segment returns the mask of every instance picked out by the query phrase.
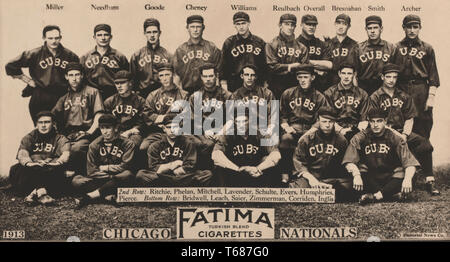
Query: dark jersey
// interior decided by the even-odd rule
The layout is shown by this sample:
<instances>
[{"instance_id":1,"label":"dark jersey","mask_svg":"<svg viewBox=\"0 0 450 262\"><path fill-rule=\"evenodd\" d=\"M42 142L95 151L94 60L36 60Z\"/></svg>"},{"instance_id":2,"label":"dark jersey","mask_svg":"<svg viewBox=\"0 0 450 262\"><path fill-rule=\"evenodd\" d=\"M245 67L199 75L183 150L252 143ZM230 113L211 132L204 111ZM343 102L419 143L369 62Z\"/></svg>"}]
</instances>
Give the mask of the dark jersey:
<instances>
[{"instance_id":1,"label":"dark jersey","mask_svg":"<svg viewBox=\"0 0 450 262\"><path fill-rule=\"evenodd\" d=\"M105 142L103 136L100 136L91 143L87 155L87 171L88 177L93 177L98 178L107 177L110 175L120 173L131 168L131 163L134 156L135 145L132 141L119 136L110 142ZM108 165L108 171L100 171L100 165Z\"/></svg>"},{"instance_id":2,"label":"dark jersey","mask_svg":"<svg viewBox=\"0 0 450 262\"><path fill-rule=\"evenodd\" d=\"M211 126L215 129L221 129L226 122L226 118L227 110L231 110L232 113L232 108L226 108L226 100L232 100L232 94L228 91L218 86L216 86L214 90L208 91L203 87L192 95L189 98L191 110L192 114L196 114L195 106L198 106L201 111L202 121L195 120L195 117L193 117L194 123L194 134L198 135L195 131L196 129L203 130L203 126L206 120L211 123L214 122L214 124L209 124L206 126ZM212 117L217 116L214 112L222 110L223 123L216 123Z\"/></svg>"},{"instance_id":3,"label":"dark jersey","mask_svg":"<svg viewBox=\"0 0 450 262\"><path fill-rule=\"evenodd\" d=\"M130 72L132 73L134 82L133 86L135 87L136 91L143 92L143 90L147 90L144 92L148 94L148 93L160 87L161 85L158 78L157 66L161 63L172 63L172 55L163 47L158 44L153 48L148 42L147 45L143 47L132 55L130 61Z\"/></svg>"},{"instance_id":4,"label":"dark jersey","mask_svg":"<svg viewBox=\"0 0 450 262\"><path fill-rule=\"evenodd\" d=\"M42 47L39 47L29 51L25 51L20 55L7 63L5 67L7 75L15 76L23 74L22 68L28 68L30 76L34 80L38 87L45 88L59 96L61 96L67 92L67 81L65 78L65 68L69 62L79 62L79 59L77 55L71 51L65 48L61 45L57 48L55 57L49 50L45 43Z\"/></svg>"},{"instance_id":5,"label":"dark jersey","mask_svg":"<svg viewBox=\"0 0 450 262\"><path fill-rule=\"evenodd\" d=\"M401 137L395 134L391 130L387 129L383 131L382 135L377 137L369 127L367 129L358 133L351 139L343 160L343 164L350 163L357 164L362 172L368 172L378 178L384 178L390 176L394 173L399 178L403 178L405 173L401 171L409 166L418 166L419 164L409 150L405 141L403 141Z\"/></svg>"},{"instance_id":6,"label":"dark jersey","mask_svg":"<svg viewBox=\"0 0 450 262\"><path fill-rule=\"evenodd\" d=\"M396 52L394 60L394 63L400 66L399 81L415 79L423 79L428 81L429 85L438 87L440 84L436 63L434 48L429 44L419 39L411 40L406 38L396 44Z\"/></svg>"},{"instance_id":7,"label":"dark jersey","mask_svg":"<svg viewBox=\"0 0 450 262\"><path fill-rule=\"evenodd\" d=\"M228 37L225 41L222 50L223 62L220 74L220 79L227 80L229 85L237 85L242 83L240 76L240 71L245 64L252 64L257 67L258 71L256 73L258 77L257 82L262 85L267 76L267 67L265 49L265 42L261 38L250 33L248 37L244 38L238 34Z\"/></svg>"},{"instance_id":8,"label":"dark jersey","mask_svg":"<svg viewBox=\"0 0 450 262\"><path fill-rule=\"evenodd\" d=\"M270 153L274 151L278 151L278 148L275 146L261 146L261 141L262 137L259 135L251 135L247 136L235 135L227 135L219 137L220 138L215 145L213 151L217 150L222 151L229 160L238 166L256 166L260 164Z\"/></svg>"},{"instance_id":9,"label":"dark jersey","mask_svg":"<svg viewBox=\"0 0 450 262\"><path fill-rule=\"evenodd\" d=\"M297 130L303 132L309 130L312 124L317 120L318 115L318 111L322 106L326 106L329 104L323 94L316 90L310 88L305 92L300 86L296 86L286 90L282 95L280 104L281 112L281 123L287 123L290 125L297 124L303 126L302 130Z\"/></svg>"},{"instance_id":10,"label":"dark jersey","mask_svg":"<svg viewBox=\"0 0 450 262\"><path fill-rule=\"evenodd\" d=\"M150 126L150 131L161 131L154 123L158 115L163 115L170 112L171 108L175 101L180 100L187 100L187 92L181 89L174 85L167 88L162 87L150 93L148 97L146 98L143 113L143 117L144 121L149 128Z\"/></svg>"},{"instance_id":11,"label":"dark jersey","mask_svg":"<svg viewBox=\"0 0 450 262\"><path fill-rule=\"evenodd\" d=\"M355 58L355 54L358 44L355 40L347 36L340 43L336 36L328 41L328 47L331 53L331 60L333 64L332 70L328 73L328 82L329 86L337 84L341 81L338 75L338 71L339 67L343 64L349 64L355 66L356 63Z\"/></svg>"},{"instance_id":12,"label":"dark jersey","mask_svg":"<svg viewBox=\"0 0 450 262\"><path fill-rule=\"evenodd\" d=\"M299 174L306 172L313 174L317 179L336 178L341 178L348 174L345 172L345 168L342 166L342 162L348 143L344 136L334 131L328 135L324 134L321 130L315 130L317 131L301 137L296 148L294 155L294 162L295 172Z\"/></svg>"},{"instance_id":13,"label":"dark jersey","mask_svg":"<svg viewBox=\"0 0 450 262\"><path fill-rule=\"evenodd\" d=\"M112 114L118 118L120 121L119 131L126 131L133 128L141 129L143 125L142 113L144 108L145 99L141 97L134 93L132 93L127 97L121 97L118 93L108 98L104 103L105 111Z\"/></svg>"},{"instance_id":14,"label":"dark jersey","mask_svg":"<svg viewBox=\"0 0 450 262\"><path fill-rule=\"evenodd\" d=\"M183 89L187 91L191 94L199 89L202 85L199 68L206 63L214 64L220 73L220 67L222 63L222 58L221 51L212 42L202 39L198 44L194 44L189 38L189 40L176 49L174 57L174 65L175 73L180 77Z\"/></svg>"},{"instance_id":15,"label":"dark jersey","mask_svg":"<svg viewBox=\"0 0 450 262\"><path fill-rule=\"evenodd\" d=\"M53 131L46 135L39 134L39 130L35 129L22 138L19 148L19 150L26 150L28 153L32 161L43 160L49 159L55 160L61 156L63 152L70 151L70 144L66 137ZM18 154L17 158L22 164L22 162Z\"/></svg>"},{"instance_id":16,"label":"dark jersey","mask_svg":"<svg viewBox=\"0 0 450 262\"><path fill-rule=\"evenodd\" d=\"M356 68L358 75L358 79L365 80L372 80L379 79L381 75L382 71L384 65L389 62L393 62L394 57L395 53L395 46L391 43L384 40L380 40L378 44L373 44L366 40L366 41L359 43L355 53Z\"/></svg>"},{"instance_id":17,"label":"dark jersey","mask_svg":"<svg viewBox=\"0 0 450 262\"><path fill-rule=\"evenodd\" d=\"M272 105L271 101L276 100L276 99L271 90L263 86L255 86L250 89L242 86L233 93L233 97L235 101L235 107L242 106L247 106L251 109L250 103L254 104L257 111L254 115L258 115L258 119L261 119L263 123L267 123L268 126L272 118L274 117L272 113ZM258 109L262 109L267 107L267 111L263 111ZM274 111L273 114L278 113Z\"/></svg>"},{"instance_id":18,"label":"dark jersey","mask_svg":"<svg viewBox=\"0 0 450 262\"><path fill-rule=\"evenodd\" d=\"M76 91L69 89L68 93L59 99L52 111L55 115L62 129L61 132L66 135L75 129L76 130L83 130L85 131L89 129L93 123L95 114L104 110L104 106L98 90L89 86L83 86L80 90Z\"/></svg>"},{"instance_id":19,"label":"dark jersey","mask_svg":"<svg viewBox=\"0 0 450 262\"><path fill-rule=\"evenodd\" d=\"M309 60L326 60L331 61L331 54L327 44L314 36L310 40L306 39L302 34L296 40L300 42L305 45L308 49L309 56ZM327 81L327 77L328 73L324 71L316 71L316 77L312 83L312 87L321 92L325 91L329 87Z\"/></svg>"},{"instance_id":20,"label":"dark jersey","mask_svg":"<svg viewBox=\"0 0 450 262\"><path fill-rule=\"evenodd\" d=\"M299 62L297 63L305 64L309 62L308 51L307 47L295 39L295 36L287 37L281 33L266 45L266 58L271 76L269 85L276 85L283 88L284 90L297 84L296 73L288 71L288 64Z\"/></svg>"},{"instance_id":21,"label":"dark jersey","mask_svg":"<svg viewBox=\"0 0 450 262\"><path fill-rule=\"evenodd\" d=\"M360 121L367 120L363 118L368 106L368 96L367 92L360 88L352 85L352 88L346 89L339 83L334 85L325 91L324 95L331 106L334 108L338 115L337 123L344 128L357 126Z\"/></svg>"},{"instance_id":22,"label":"dark jersey","mask_svg":"<svg viewBox=\"0 0 450 262\"><path fill-rule=\"evenodd\" d=\"M197 153L195 145L185 136L177 136L172 146L167 140L167 136L164 135L161 140L159 140L151 144L147 152L149 159L149 170L156 172L162 164L166 164L175 161L180 160L183 162L182 167L186 173L192 172L196 163L197 157Z\"/></svg>"},{"instance_id":23,"label":"dark jersey","mask_svg":"<svg viewBox=\"0 0 450 262\"><path fill-rule=\"evenodd\" d=\"M388 112L387 124L393 128L401 132L403 129L405 121L409 119L417 116L417 112L411 96L399 89L395 88L394 93L392 97L385 92L384 88L381 87L372 94L369 99L369 108L380 108L383 110Z\"/></svg>"},{"instance_id":24,"label":"dark jersey","mask_svg":"<svg viewBox=\"0 0 450 262\"><path fill-rule=\"evenodd\" d=\"M121 53L115 49L110 47L103 56L98 52L96 46L94 49L82 56L80 62L83 66L84 71L85 79L89 85L100 90L101 95L104 100L115 93L116 93L116 88L114 82L114 74L121 70L129 70L129 64L127 58Z\"/></svg>"}]
</instances>

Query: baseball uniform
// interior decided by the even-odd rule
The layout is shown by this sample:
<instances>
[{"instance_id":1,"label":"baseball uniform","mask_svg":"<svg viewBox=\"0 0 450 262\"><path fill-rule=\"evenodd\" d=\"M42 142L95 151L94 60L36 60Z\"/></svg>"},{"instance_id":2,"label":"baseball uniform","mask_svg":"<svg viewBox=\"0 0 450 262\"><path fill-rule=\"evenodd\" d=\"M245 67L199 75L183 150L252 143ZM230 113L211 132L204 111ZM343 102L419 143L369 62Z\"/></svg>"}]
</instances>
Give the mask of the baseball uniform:
<instances>
[{"instance_id":1,"label":"baseball uniform","mask_svg":"<svg viewBox=\"0 0 450 262\"><path fill-rule=\"evenodd\" d=\"M153 48L151 44L147 43L147 45L143 47L132 55L130 61L130 72L132 73L134 81L133 85L140 96L146 99L149 93L161 87L161 83L159 82L158 75L156 68L160 63L172 63L172 55L163 47L158 44Z\"/></svg>"},{"instance_id":2,"label":"baseball uniform","mask_svg":"<svg viewBox=\"0 0 450 262\"><path fill-rule=\"evenodd\" d=\"M381 136L376 136L369 127L354 136L351 140L343 159L343 166L347 163L353 163L358 165L364 185L364 190L370 193L374 193L381 191L382 195L387 198L401 191L402 182L405 174L404 169L410 166L418 166L419 164L409 150L407 144L397 135L388 129L383 130Z\"/></svg>"},{"instance_id":3,"label":"baseball uniform","mask_svg":"<svg viewBox=\"0 0 450 262\"><path fill-rule=\"evenodd\" d=\"M87 176L77 175L73 178L72 183L73 186L77 191L85 193L91 192L97 189L100 193L100 196L115 195L118 187L130 185L129 184L134 175L131 171L131 165L134 155L135 145L131 140L118 136L113 140L108 142L104 140L103 136L100 136L91 143L87 155ZM107 171L100 170L100 166L106 166Z\"/></svg>"},{"instance_id":4,"label":"baseball uniform","mask_svg":"<svg viewBox=\"0 0 450 262\"><path fill-rule=\"evenodd\" d=\"M116 93L116 88L114 84L114 74L121 70L129 70L129 64L127 58L121 53L115 49L110 47L103 56L97 51L97 47L96 47L81 57L80 62L83 66L84 74L87 84L99 90L103 101L112 95Z\"/></svg>"},{"instance_id":5,"label":"baseball uniform","mask_svg":"<svg viewBox=\"0 0 450 262\"><path fill-rule=\"evenodd\" d=\"M65 78L65 71L66 65L70 62L80 62L77 55L60 44L56 51L56 55L53 55L49 50L46 44L42 46L29 51L25 51L20 55L6 64L6 74L12 76L23 75L22 68L28 68L30 76L36 84L35 89L28 85L23 91L22 96L26 97L32 95L29 104L29 111L33 122L36 122L36 114L39 112L52 109L60 97L67 92L67 82Z\"/></svg>"},{"instance_id":6,"label":"baseball uniform","mask_svg":"<svg viewBox=\"0 0 450 262\"><path fill-rule=\"evenodd\" d=\"M36 129L22 138L19 148L17 156L18 163L11 167L10 172L10 181L14 188L21 194L27 194L36 188L46 188L51 191L56 191L60 192L65 180L64 171L65 165L68 160L61 158L62 154L70 150L70 144L66 137L57 133L54 129L47 134L42 134ZM28 163L41 161L52 162L60 161L63 164L56 166L37 166L29 167L25 165Z\"/></svg>"},{"instance_id":7,"label":"baseball uniform","mask_svg":"<svg viewBox=\"0 0 450 262\"><path fill-rule=\"evenodd\" d=\"M196 170L197 154L195 145L185 136L181 135L176 137L173 144L169 143L167 136L165 134L161 139L151 144L147 151L148 155L148 164L149 168L138 171L136 178L141 185L148 186L154 186L158 185L165 186L177 186L181 187L192 186L209 186L211 182L212 174L210 170ZM162 164L165 164L173 162L181 159L182 163L181 167L185 170L185 174L176 174L171 170L158 174L158 170Z\"/></svg>"},{"instance_id":8,"label":"baseball uniform","mask_svg":"<svg viewBox=\"0 0 450 262\"><path fill-rule=\"evenodd\" d=\"M333 64L332 70L329 71L328 75L327 86L331 86L339 83L340 79L338 75L338 70L342 64L349 64L353 66L356 64L355 58L355 54L358 43L347 35L341 43L336 36L328 41L328 47L331 53L331 60Z\"/></svg>"}]
</instances>

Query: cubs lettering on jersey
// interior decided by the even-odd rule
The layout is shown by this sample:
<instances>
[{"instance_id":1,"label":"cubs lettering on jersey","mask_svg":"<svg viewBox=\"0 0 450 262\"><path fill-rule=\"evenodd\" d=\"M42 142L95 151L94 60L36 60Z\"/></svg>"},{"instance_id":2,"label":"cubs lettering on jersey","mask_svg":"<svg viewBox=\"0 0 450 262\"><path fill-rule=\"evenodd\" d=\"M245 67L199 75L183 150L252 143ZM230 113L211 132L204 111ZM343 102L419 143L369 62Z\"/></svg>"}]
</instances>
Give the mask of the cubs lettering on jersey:
<instances>
[{"instance_id":1,"label":"cubs lettering on jersey","mask_svg":"<svg viewBox=\"0 0 450 262\"><path fill-rule=\"evenodd\" d=\"M155 102L155 106L157 110L161 110L162 105L171 106L174 102L175 101L173 97L163 96L159 98L158 101Z\"/></svg>"},{"instance_id":2,"label":"cubs lettering on jersey","mask_svg":"<svg viewBox=\"0 0 450 262\"><path fill-rule=\"evenodd\" d=\"M308 109L309 111L313 111L316 104L309 99L307 97L302 103L303 98L302 97L298 97L296 98L291 100L289 103L290 108L293 109L296 107L302 106L304 108Z\"/></svg>"},{"instance_id":3,"label":"cubs lettering on jersey","mask_svg":"<svg viewBox=\"0 0 450 262\"><path fill-rule=\"evenodd\" d=\"M321 53L321 47L311 46L309 48L309 54L312 55L321 55L322 51Z\"/></svg>"},{"instance_id":4,"label":"cubs lettering on jersey","mask_svg":"<svg viewBox=\"0 0 450 262\"><path fill-rule=\"evenodd\" d=\"M374 153L387 154L389 154L389 150L391 149L388 145L381 143L382 144L372 143L368 145L364 148L366 156L367 155Z\"/></svg>"},{"instance_id":5,"label":"cubs lettering on jersey","mask_svg":"<svg viewBox=\"0 0 450 262\"><path fill-rule=\"evenodd\" d=\"M241 45L234 47L231 51L231 55L232 53L233 57L237 57L241 54L248 53L253 53L254 55L258 55L262 52L261 48L257 47L255 47L251 44L241 44Z\"/></svg>"},{"instance_id":6,"label":"cubs lettering on jersey","mask_svg":"<svg viewBox=\"0 0 450 262\"><path fill-rule=\"evenodd\" d=\"M64 109L65 111L70 110L71 107L77 106L82 107L86 107L87 98L85 97L77 96L72 100L68 100L64 101Z\"/></svg>"},{"instance_id":7,"label":"cubs lettering on jersey","mask_svg":"<svg viewBox=\"0 0 450 262\"><path fill-rule=\"evenodd\" d=\"M34 145L33 152L43 152L52 153L55 148L52 144L46 143L35 143Z\"/></svg>"},{"instance_id":8,"label":"cubs lettering on jersey","mask_svg":"<svg viewBox=\"0 0 450 262\"><path fill-rule=\"evenodd\" d=\"M245 105L249 105L250 102L255 103L261 106L265 105L267 104L267 100L258 96L254 95L250 97L248 96L243 97L239 100L235 102L238 105L236 106Z\"/></svg>"},{"instance_id":9,"label":"cubs lettering on jersey","mask_svg":"<svg viewBox=\"0 0 450 262\"><path fill-rule=\"evenodd\" d=\"M311 156L315 156L318 154L336 155L339 151L338 147L337 149L333 144L326 144L320 143L322 144L317 144L309 148L309 152Z\"/></svg>"},{"instance_id":10,"label":"cubs lettering on jersey","mask_svg":"<svg viewBox=\"0 0 450 262\"><path fill-rule=\"evenodd\" d=\"M352 105L355 109L358 108L359 104L360 104L360 100L356 99L352 96L343 96L339 98L334 102L335 107L339 109L346 105Z\"/></svg>"},{"instance_id":11,"label":"cubs lettering on jersey","mask_svg":"<svg viewBox=\"0 0 450 262\"><path fill-rule=\"evenodd\" d=\"M302 51L299 49L295 49L291 47L281 46L283 47L278 48L278 52L277 53L278 57L283 58L285 56L293 56L297 58L302 54Z\"/></svg>"},{"instance_id":12,"label":"cubs lettering on jersey","mask_svg":"<svg viewBox=\"0 0 450 262\"><path fill-rule=\"evenodd\" d=\"M86 59L85 65L86 67L91 69L100 63L109 67L110 68L119 68L119 65L117 61L106 56L102 57L101 61L99 56L91 56L87 61Z\"/></svg>"},{"instance_id":13,"label":"cubs lettering on jersey","mask_svg":"<svg viewBox=\"0 0 450 262\"><path fill-rule=\"evenodd\" d=\"M242 155L255 155L258 153L259 149L259 147L252 144L247 144L243 145L242 144L238 145L235 145L233 148L232 153L233 151L233 156Z\"/></svg>"},{"instance_id":14,"label":"cubs lettering on jersey","mask_svg":"<svg viewBox=\"0 0 450 262\"><path fill-rule=\"evenodd\" d=\"M167 148L160 152L160 157L163 161L164 160L169 156L171 156L179 158L183 158L183 150L182 150L178 147L172 147L174 148L168 147Z\"/></svg>"},{"instance_id":15,"label":"cubs lettering on jersey","mask_svg":"<svg viewBox=\"0 0 450 262\"><path fill-rule=\"evenodd\" d=\"M130 105L126 105L120 104L122 105L118 105L113 109L112 114L117 117L123 114L134 116L135 116L138 111L139 110Z\"/></svg>"},{"instance_id":16,"label":"cubs lettering on jersey","mask_svg":"<svg viewBox=\"0 0 450 262\"><path fill-rule=\"evenodd\" d=\"M111 147L111 145L107 145L105 146L101 146L99 150L100 155L103 156L109 155L114 156L118 158L121 158L124 152L116 146L115 145Z\"/></svg>"},{"instance_id":17,"label":"cubs lettering on jersey","mask_svg":"<svg viewBox=\"0 0 450 262\"><path fill-rule=\"evenodd\" d=\"M349 53L349 49L347 48L336 48L332 50L332 58L341 57L347 57Z\"/></svg>"},{"instance_id":18,"label":"cubs lettering on jersey","mask_svg":"<svg viewBox=\"0 0 450 262\"><path fill-rule=\"evenodd\" d=\"M42 69L45 69L53 65L57 67L62 67L60 68L65 69L67 64L69 63L69 61L63 60L62 60L59 58L55 58L55 59L51 56L46 58L45 59L40 61L39 64Z\"/></svg>"},{"instance_id":19,"label":"cubs lettering on jersey","mask_svg":"<svg viewBox=\"0 0 450 262\"><path fill-rule=\"evenodd\" d=\"M195 50L197 51L192 50L194 51L190 51L182 57L182 60L184 63L185 64L189 62L189 60L197 59L201 59L205 61L209 61L208 60L211 55L209 53L205 52L202 50Z\"/></svg>"},{"instance_id":20,"label":"cubs lettering on jersey","mask_svg":"<svg viewBox=\"0 0 450 262\"><path fill-rule=\"evenodd\" d=\"M371 60L383 60L381 61L386 62L389 60L390 56L390 54L386 53L381 52L383 51L377 50L378 51L371 50L373 51L366 52L358 57L362 63L365 63Z\"/></svg>"},{"instance_id":21,"label":"cubs lettering on jersey","mask_svg":"<svg viewBox=\"0 0 450 262\"><path fill-rule=\"evenodd\" d=\"M405 56L407 55L418 58L418 59L422 59L426 54L426 52L420 50L420 51L416 48L411 48L408 53L408 49L407 47L403 47L399 49L401 55Z\"/></svg>"},{"instance_id":22,"label":"cubs lettering on jersey","mask_svg":"<svg viewBox=\"0 0 450 262\"><path fill-rule=\"evenodd\" d=\"M138 64L142 67L143 67L148 64L152 63L152 62L157 64L160 63L168 63L168 59L162 57L158 55L154 55L152 61L152 56L149 54L142 57L142 58L138 60Z\"/></svg>"},{"instance_id":23,"label":"cubs lettering on jersey","mask_svg":"<svg viewBox=\"0 0 450 262\"><path fill-rule=\"evenodd\" d=\"M402 108L404 101L403 101L398 98L394 98L392 99L387 99L383 100L381 104L380 105L383 110L387 110L388 108L392 106L393 107L397 107Z\"/></svg>"}]
</instances>

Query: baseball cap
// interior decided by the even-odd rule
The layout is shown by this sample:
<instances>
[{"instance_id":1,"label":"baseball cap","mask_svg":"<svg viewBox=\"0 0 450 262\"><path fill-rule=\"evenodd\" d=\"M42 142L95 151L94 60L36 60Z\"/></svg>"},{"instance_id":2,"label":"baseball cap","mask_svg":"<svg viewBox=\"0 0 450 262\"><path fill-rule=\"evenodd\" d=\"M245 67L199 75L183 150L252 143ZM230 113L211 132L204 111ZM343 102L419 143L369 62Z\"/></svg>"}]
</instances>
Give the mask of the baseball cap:
<instances>
[{"instance_id":1,"label":"baseball cap","mask_svg":"<svg viewBox=\"0 0 450 262\"><path fill-rule=\"evenodd\" d=\"M403 26L405 26L409 24L416 23L421 24L421 20L419 16L411 14L406 16L405 16L403 20Z\"/></svg>"},{"instance_id":2,"label":"baseball cap","mask_svg":"<svg viewBox=\"0 0 450 262\"><path fill-rule=\"evenodd\" d=\"M324 106L320 108L318 112L318 115L328 119L331 120L335 121L337 120L337 116L336 111L332 108L328 106Z\"/></svg>"},{"instance_id":3,"label":"baseball cap","mask_svg":"<svg viewBox=\"0 0 450 262\"><path fill-rule=\"evenodd\" d=\"M338 71L340 71L344 68L350 68L354 70L355 72L355 67L351 64L347 63L343 63L338 67Z\"/></svg>"},{"instance_id":4,"label":"baseball cap","mask_svg":"<svg viewBox=\"0 0 450 262\"><path fill-rule=\"evenodd\" d=\"M117 125L118 121L116 117L111 114L103 114L99 119L98 121L99 125L113 125L113 126Z\"/></svg>"},{"instance_id":5,"label":"baseball cap","mask_svg":"<svg viewBox=\"0 0 450 262\"><path fill-rule=\"evenodd\" d=\"M111 26L107 24L99 24L95 26L94 30L94 34L99 31L102 31L103 30L109 33L111 33Z\"/></svg>"},{"instance_id":6,"label":"baseball cap","mask_svg":"<svg viewBox=\"0 0 450 262\"><path fill-rule=\"evenodd\" d=\"M257 69L258 70L256 66L254 64L250 63L246 64L245 64L241 67L240 72L240 74L242 74L244 69L247 68L252 68L250 69L254 70L255 73L257 73Z\"/></svg>"},{"instance_id":7,"label":"baseball cap","mask_svg":"<svg viewBox=\"0 0 450 262\"><path fill-rule=\"evenodd\" d=\"M388 63L383 66L383 74L386 74L391 72L395 72L399 73L400 71L400 67L398 65L390 63Z\"/></svg>"},{"instance_id":8,"label":"baseball cap","mask_svg":"<svg viewBox=\"0 0 450 262\"><path fill-rule=\"evenodd\" d=\"M382 21L381 17L374 15L370 16L368 16L365 20L366 26L370 25L368 24L374 24L372 23L379 24L381 27L382 25Z\"/></svg>"},{"instance_id":9,"label":"baseball cap","mask_svg":"<svg viewBox=\"0 0 450 262\"><path fill-rule=\"evenodd\" d=\"M301 20L301 23L308 24L318 24L318 21L316 16L315 15L307 14L303 16Z\"/></svg>"},{"instance_id":10,"label":"baseball cap","mask_svg":"<svg viewBox=\"0 0 450 262\"><path fill-rule=\"evenodd\" d=\"M115 72L114 78L114 82L119 82L129 80L131 79L131 73L126 70L121 70L116 73Z\"/></svg>"},{"instance_id":11,"label":"baseball cap","mask_svg":"<svg viewBox=\"0 0 450 262\"><path fill-rule=\"evenodd\" d=\"M341 20L343 21L346 22L347 25L350 25L351 21L351 19L348 15L344 14L340 14L336 17L335 22L339 22L337 21Z\"/></svg>"},{"instance_id":12,"label":"baseball cap","mask_svg":"<svg viewBox=\"0 0 450 262\"><path fill-rule=\"evenodd\" d=\"M238 12L233 15L233 23L235 23L241 21L245 21L250 22L250 19L248 14L244 12Z\"/></svg>"},{"instance_id":13,"label":"baseball cap","mask_svg":"<svg viewBox=\"0 0 450 262\"><path fill-rule=\"evenodd\" d=\"M280 18L280 22L279 22L280 24L284 22L291 22L295 24L297 23L297 18L294 14L286 13L288 14L283 14Z\"/></svg>"},{"instance_id":14,"label":"baseball cap","mask_svg":"<svg viewBox=\"0 0 450 262\"><path fill-rule=\"evenodd\" d=\"M73 70L77 70L81 72L82 74L82 65L80 63L76 62L69 62L66 66L65 72L66 74L70 71Z\"/></svg>"},{"instance_id":15,"label":"baseball cap","mask_svg":"<svg viewBox=\"0 0 450 262\"><path fill-rule=\"evenodd\" d=\"M178 114L173 112L168 112L164 117L162 123L162 124L167 125L171 123L172 123L172 122Z\"/></svg>"},{"instance_id":16,"label":"baseball cap","mask_svg":"<svg viewBox=\"0 0 450 262\"><path fill-rule=\"evenodd\" d=\"M52 119L53 120L55 119L55 115L50 111L46 110L42 111L40 111L40 112L36 114L36 119L39 120L39 118L43 117L44 116L50 116Z\"/></svg>"},{"instance_id":17,"label":"baseball cap","mask_svg":"<svg viewBox=\"0 0 450 262\"><path fill-rule=\"evenodd\" d=\"M187 24L193 23L195 22L202 23L203 25L204 21L204 20L202 16L198 15L192 15L188 17L187 20Z\"/></svg>"},{"instance_id":18,"label":"baseball cap","mask_svg":"<svg viewBox=\"0 0 450 262\"><path fill-rule=\"evenodd\" d=\"M300 65L296 70L296 73L297 75L302 73L306 73L313 74L314 72L314 66L310 64L304 64Z\"/></svg>"},{"instance_id":19,"label":"baseball cap","mask_svg":"<svg viewBox=\"0 0 450 262\"><path fill-rule=\"evenodd\" d=\"M368 113L368 115L367 113L368 119L379 118L387 118L387 111L384 110L380 108L371 108Z\"/></svg>"},{"instance_id":20,"label":"baseball cap","mask_svg":"<svg viewBox=\"0 0 450 262\"><path fill-rule=\"evenodd\" d=\"M174 70L173 65L169 63L159 63L156 67L157 71L159 72L165 70L169 70L173 72Z\"/></svg>"},{"instance_id":21,"label":"baseball cap","mask_svg":"<svg viewBox=\"0 0 450 262\"><path fill-rule=\"evenodd\" d=\"M144 31L145 31L147 27L152 26L156 26L160 31L160 24L158 20L154 18L149 18L145 20L143 25Z\"/></svg>"}]
</instances>

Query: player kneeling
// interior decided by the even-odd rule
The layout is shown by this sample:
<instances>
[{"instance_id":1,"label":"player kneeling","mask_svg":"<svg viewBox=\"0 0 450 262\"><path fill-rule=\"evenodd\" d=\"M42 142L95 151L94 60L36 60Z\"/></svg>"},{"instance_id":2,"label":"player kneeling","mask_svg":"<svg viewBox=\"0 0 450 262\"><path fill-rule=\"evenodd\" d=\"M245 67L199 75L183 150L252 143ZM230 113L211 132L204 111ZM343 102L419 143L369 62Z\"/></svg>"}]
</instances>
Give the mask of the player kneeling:
<instances>
[{"instance_id":1,"label":"player kneeling","mask_svg":"<svg viewBox=\"0 0 450 262\"><path fill-rule=\"evenodd\" d=\"M197 151L194 142L186 136L179 134L180 127L179 123L173 121L177 115L174 113L168 113L164 116L162 128L165 134L158 140L150 145L147 152L148 156L148 169L140 170L137 174L136 178L139 184L143 186L173 186L177 187L198 186L209 186L211 182L212 174L210 170L195 170L197 158Z\"/></svg>"},{"instance_id":2,"label":"player kneeling","mask_svg":"<svg viewBox=\"0 0 450 262\"><path fill-rule=\"evenodd\" d=\"M117 188L123 186L128 186L134 175L130 170L132 161L134 156L135 144L130 140L122 137L119 132L118 125L118 121L113 115L105 114L99 118L99 124L101 135L90 144L87 157L87 177L80 175L75 176L72 181L72 185L80 192L84 194L78 201L77 208L81 208L96 199L104 199L109 202L115 204Z\"/></svg>"},{"instance_id":3,"label":"player kneeling","mask_svg":"<svg viewBox=\"0 0 450 262\"><path fill-rule=\"evenodd\" d=\"M41 111L36 116L36 129L29 133L22 139L17 156L19 163L11 167L10 172L10 180L13 187L21 194L29 194L25 199L26 204L33 204L37 202L43 204L51 204L55 201L52 197L48 195L47 189L50 191L61 191L65 181L64 168L69 158L70 144L66 137L56 132L54 125L54 115L48 111Z\"/></svg>"},{"instance_id":4,"label":"player kneeling","mask_svg":"<svg viewBox=\"0 0 450 262\"><path fill-rule=\"evenodd\" d=\"M368 111L369 128L356 134L351 140L344 157L343 163L347 169L354 177L353 184L354 189L365 192L359 200L360 204L365 204L378 201L385 199L399 200L403 200L406 195L412 191L412 179L419 164L409 150L405 141L391 130L386 128L386 124L387 112L377 108L373 108Z\"/></svg>"},{"instance_id":5,"label":"player kneeling","mask_svg":"<svg viewBox=\"0 0 450 262\"><path fill-rule=\"evenodd\" d=\"M319 118L318 125L318 129L301 137L296 148L293 159L295 168L293 181L289 183L289 187L308 188L335 188L336 201L353 200L355 195L352 188L352 178L341 164L348 144L347 140L343 135L336 131L334 126L337 118L336 112L331 107L322 107L318 112Z\"/></svg>"}]
</instances>

